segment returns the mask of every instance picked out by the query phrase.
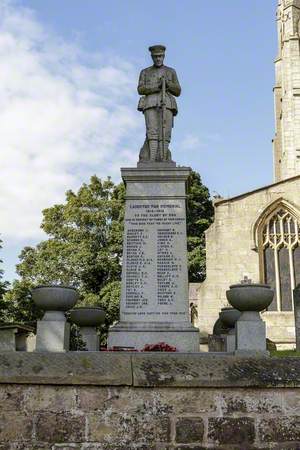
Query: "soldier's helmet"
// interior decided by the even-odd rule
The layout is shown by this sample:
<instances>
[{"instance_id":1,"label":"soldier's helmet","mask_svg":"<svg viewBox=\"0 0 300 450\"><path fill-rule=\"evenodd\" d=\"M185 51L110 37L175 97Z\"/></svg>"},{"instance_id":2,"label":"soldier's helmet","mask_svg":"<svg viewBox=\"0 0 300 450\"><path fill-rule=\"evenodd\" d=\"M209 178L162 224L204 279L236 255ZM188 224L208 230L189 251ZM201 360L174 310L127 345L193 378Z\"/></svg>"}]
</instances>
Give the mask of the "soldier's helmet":
<instances>
[{"instance_id":1,"label":"soldier's helmet","mask_svg":"<svg viewBox=\"0 0 300 450\"><path fill-rule=\"evenodd\" d=\"M154 45L149 47L149 51L151 52L151 55L160 54L164 54L166 49L167 48L163 45Z\"/></svg>"}]
</instances>

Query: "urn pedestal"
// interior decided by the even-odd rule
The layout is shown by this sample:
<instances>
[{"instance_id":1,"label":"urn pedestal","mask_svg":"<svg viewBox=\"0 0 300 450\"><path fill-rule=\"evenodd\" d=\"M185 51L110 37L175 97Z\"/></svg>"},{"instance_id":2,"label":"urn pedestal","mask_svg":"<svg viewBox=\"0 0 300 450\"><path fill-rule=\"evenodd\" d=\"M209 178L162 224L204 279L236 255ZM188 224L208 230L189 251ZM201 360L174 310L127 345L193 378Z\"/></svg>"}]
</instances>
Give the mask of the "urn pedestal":
<instances>
[{"instance_id":1,"label":"urn pedestal","mask_svg":"<svg viewBox=\"0 0 300 450\"><path fill-rule=\"evenodd\" d=\"M225 334L221 334L221 336L224 340L225 348L225 352L231 353L235 351L236 347L236 323L240 316L241 316L241 312L234 308L230 307L224 307L219 314L220 319L225 326L229 328L229 331Z\"/></svg>"},{"instance_id":2,"label":"urn pedestal","mask_svg":"<svg viewBox=\"0 0 300 450\"><path fill-rule=\"evenodd\" d=\"M62 286L39 286L32 289L32 296L35 303L39 308L45 311L45 313L42 319L37 321L36 351L41 352L63 352L69 350L70 334L70 324L66 322L65 312L72 308L76 303L78 299L78 294L75 288Z\"/></svg>"},{"instance_id":3,"label":"urn pedestal","mask_svg":"<svg viewBox=\"0 0 300 450\"><path fill-rule=\"evenodd\" d=\"M199 330L191 325L189 315L186 222L186 183L190 172L190 168L180 167L165 162L157 163L140 164L138 168L122 169L122 177L126 185L126 201L122 277L122 288L120 310L120 322L109 330L108 347L130 347L140 350L147 344L163 342L175 347L182 352L199 352Z\"/></svg>"},{"instance_id":4,"label":"urn pedestal","mask_svg":"<svg viewBox=\"0 0 300 450\"><path fill-rule=\"evenodd\" d=\"M102 324L105 320L105 312L102 308L94 307L80 307L70 311L70 320L78 326L80 327L80 334L86 346L86 351L99 351L100 345L100 338L97 332L97 327Z\"/></svg>"},{"instance_id":5,"label":"urn pedestal","mask_svg":"<svg viewBox=\"0 0 300 450\"><path fill-rule=\"evenodd\" d=\"M230 304L235 308L242 312L236 323L236 354L248 356L252 354L263 354L268 355L266 344L266 327L265 323L260 316L260 312L266 309L271 303L275 292L268 285L260 284L238 284L230 286L230 290L226 292L227 298Z\"/></svg>"}]
</instances>

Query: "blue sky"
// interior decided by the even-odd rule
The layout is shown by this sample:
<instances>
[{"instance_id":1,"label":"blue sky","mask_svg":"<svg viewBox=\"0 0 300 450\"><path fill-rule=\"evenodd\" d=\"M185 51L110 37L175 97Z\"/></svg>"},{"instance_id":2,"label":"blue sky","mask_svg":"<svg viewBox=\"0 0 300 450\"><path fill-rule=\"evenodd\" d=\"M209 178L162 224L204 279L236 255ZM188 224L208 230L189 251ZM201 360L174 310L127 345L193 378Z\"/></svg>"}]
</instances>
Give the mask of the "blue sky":
<instances>
[{"instance_id":1,"label":"blue sky","mask_svg":"<svg viewBox=\"0 0 300 450\"><path fill-rule=\"evenodd\" d=\"M42 209L64 200L64 192L70 188L76 189L94 173L104 177L109 174L118 182L119 167L134 164L144 136L143 117L136 109L138 98L135 90L139 71L151 64L147 47L155 42L167 45L166 64L175 68L182 86L182 95L178 101L179 114L176 118L172 146L173 158L181 165L188 165L199 172L212 193L217 192L226 198L272 182L272 139L274 132L273 96L274 72L273 61L276 55L277 43L275 20L276 0L255 0L207 1L201 0L163 1L112 0L108 2L103 0L0 0L0 129L4 163L0 184L0 231L4 246L1 254L7 279L12 279L18 254L25 245L31 245L43 238L39 227Z\"/></svg>"}]
</instances>

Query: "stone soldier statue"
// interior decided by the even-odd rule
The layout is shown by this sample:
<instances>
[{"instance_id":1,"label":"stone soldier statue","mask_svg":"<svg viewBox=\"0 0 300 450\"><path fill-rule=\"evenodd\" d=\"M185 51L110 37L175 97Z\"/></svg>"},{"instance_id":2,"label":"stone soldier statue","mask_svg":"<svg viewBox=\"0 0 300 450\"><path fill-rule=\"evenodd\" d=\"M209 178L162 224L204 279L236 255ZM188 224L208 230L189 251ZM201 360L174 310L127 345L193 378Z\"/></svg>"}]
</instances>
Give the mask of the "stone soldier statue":
<instances>
[{"instance_id":1,"label":"stone soldier statue","mask_svg":"<svg viewBox=\"0 0 300 450\"><path fill-rule=\"evenodd\" d=\"M164 60L166 47L162 45L154 45L149 48L154 65L141 71L138 86L138 92L141 96L138 106L138 110L144 113L146 125L146 140L140 152L140 161L171 161L171 153L169 149L169 145L171 138L171 133L173 125L173 120L178 111L176 101L174 96L178 97L181 93L181 89L175 70L163 64Z\"/></svg>"}]
</instances>

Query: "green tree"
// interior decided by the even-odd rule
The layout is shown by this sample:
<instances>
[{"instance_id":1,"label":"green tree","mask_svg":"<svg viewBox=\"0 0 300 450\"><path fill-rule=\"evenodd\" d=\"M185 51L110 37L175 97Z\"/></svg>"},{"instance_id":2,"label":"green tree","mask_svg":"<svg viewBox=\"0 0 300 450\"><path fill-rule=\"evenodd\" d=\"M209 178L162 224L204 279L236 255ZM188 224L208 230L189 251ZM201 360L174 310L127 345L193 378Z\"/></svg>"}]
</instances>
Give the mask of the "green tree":
<instances>
[{"instance_id":1,"label":"green tree","mask_svg":"<svg viewBox=\"0 0 300 450\"><path fill-rule=\"evenodd\" d=\"M109 326L118 321L119 317L119 306L121 290L121 281L111 281L105 285L98 295L91 293L86 296L84 302L85 305L96 305L103 308L106 312L106 319L104 324L100 328L101 335L102 339L102 343L105 343L106 338Z\"/></svg>"},{"instance_id":2,"label":"green tree","mask_svg":"<svg viewBox=\"0 0 300 450\"><path fill-rule=\"evenodd\" d=\"M200 175L193 170L189 178L189 185L187 201L187 237L188 259L189 282L201 282L205 280L206 272L205 231L213 221L214 211L208 188L202 184Z\"/></svg>"},{"instance_id":3,"label":"green tree","mask_svg":"<svg viewBox=\"0 0 300 450\"><path fill-rule=\"evenodd\" d=\"M124 184L116 185L109 179L102 182L98 177L92 176L89 185L84 184L77 193L69 190L66 194L66 202L44 210L43 214L44 218L41 227L49 237L34 247L25 247L20 256L21 263L17 265L17 271L21 278L30 282L34 285L38 284L53 283L70 284L80 289L82 297L90 293L98 294L107 282L120 279L121 268L122 242L124 207Z\"/></svg>"},{"instance_id":4,"label":"green tree","mask_svg":"<svg viewBox=\"0 0 300 450\"><path fill-rule=\"evenodd\" d=\"M55 205L43 211L43 221L41 227L49 237L34 247L25 247L22 251L17 269L20 279L14 282L11 290L6 296L13 306L16 318L21 321L31 320L39 314L33 306L30 296L30 287L40 284L52 283L73 285L79 289L81 305L95 305L103 307L107 313L107 319L102 331L107 331L109 325L118 320L119 308L123 228L125 196L125 189L123 183L116 185L109 179L103 181L94 175L88 184L84 184L77 193L69 190L66 194L66 200L64 204ZM213 211L208 190L201 182L200 175L193 171L190 178L189 186L187 224L188 240L188 250L190 281L202 281L205 276L204 232L211 222Z\"/></svg>"},{"instance_id":5,"label":"green tree","mask_svg":"<svg viewBox=\"0 0 300 450\"><path fill-rule=\"evenodd\" d=\"M79 289L81 305L90 304L101 306L104 293L107 305L107 285L112 287L112 303L115 298L115 289L119 282L121 275L121 266L125 191L123 183L116 185L109 179L103 181L94 175L88 184L83 184L76 194L72 191L66 192L66 200L64 204L55 205L43 211L43 219L41 227L49 237L34 247L26 247L22 250L17 270L20 279L14 282L11 290L5 295L12 307L15 320L22 321L31 321L39 315L31 299L30 290L33 286L50 283L72 285ZM115 312L111 315L112 308L107 308L109 321L115 320Z\"/></svg>"},{"instance_id":6,"label":"green tree","mask_svg":"<svg viewBox=\"0 0 300 450\"><path fill-rule=\"evenodd\" d=\"M2 268L0 268L0 322L6 321L8 319L9 313L9 302L6 300L5 295L7 292L9 287L9 283L8 282L3 280L3 278L4 272ZM2 241L0 238L0 251L2 248ZM4 263L3 262L1 258L0 260L0 264Z\"/></svg>"},{"instance_id":7,"label":"green tree","mask_svg":"<svg viewBox=\"0 0 300 450\"><path fill-rule=\"evenodd\" d=\"M31 297L31 288L34 286L31 282L25 279L15 280L12 285L11 289L8 290L4 297L6 309L5 321L11 322L26 323L33 322L37 319L42 317L43 313L36 307Z\"/></svg>"}]
</instances>

